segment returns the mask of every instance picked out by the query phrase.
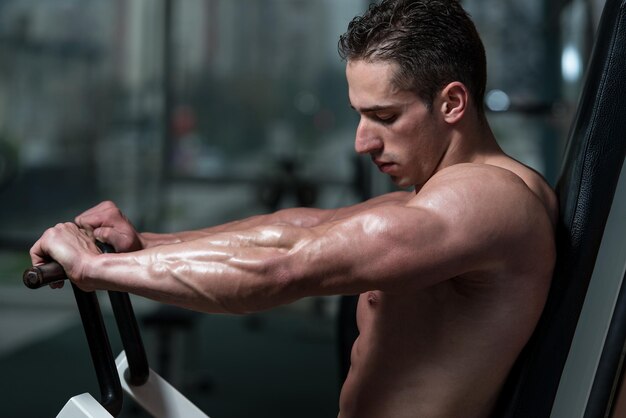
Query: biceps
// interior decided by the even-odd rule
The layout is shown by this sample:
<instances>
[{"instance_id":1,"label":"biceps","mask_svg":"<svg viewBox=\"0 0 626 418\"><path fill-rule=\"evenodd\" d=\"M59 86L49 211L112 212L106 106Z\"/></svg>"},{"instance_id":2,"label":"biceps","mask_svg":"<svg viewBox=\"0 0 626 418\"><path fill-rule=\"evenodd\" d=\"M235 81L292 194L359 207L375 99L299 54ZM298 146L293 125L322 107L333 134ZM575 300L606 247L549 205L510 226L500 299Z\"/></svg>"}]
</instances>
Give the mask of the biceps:
<instances>
[{"instance_id":1,"label":"biceps","mask_svg":"<svg viewBox=\"0 0 626 418\"><path fill-rule=\"evenodd\" d=\"M458 251L448 242L450 235L447 225L438 217L427 211L410 208L386 208L373 210L336 224L324 231L318 231L318 236L297 250L297 257L304 281L318 287L321 294L346 293L359 293L369 290L389 290L411 287L425 287L452 276L459 266L455 256Z\"/></svg>"}]
</instances>

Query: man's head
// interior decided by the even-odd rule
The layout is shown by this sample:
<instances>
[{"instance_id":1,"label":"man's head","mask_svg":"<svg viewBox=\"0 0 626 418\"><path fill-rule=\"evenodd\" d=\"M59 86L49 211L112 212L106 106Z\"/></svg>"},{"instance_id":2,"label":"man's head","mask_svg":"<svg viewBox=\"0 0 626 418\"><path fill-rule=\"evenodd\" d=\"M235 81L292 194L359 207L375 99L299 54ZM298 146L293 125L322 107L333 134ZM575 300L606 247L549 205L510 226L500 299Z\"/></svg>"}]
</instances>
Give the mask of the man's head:
<instances>
[{"instance_id":1,"label":"man's head","mask_svg":"<svg viewBox=\"0 0 626 418\"><path fill-rule=\"evenodd\" d=\"M363 16L357 16L350 22L347 32L339 38L339 52L341 57L349 61L386 61L396 63L398 70L392 80L398 89L414 91L424 102L430 110L435 97L447 84L458 80L467 87L478 113L482 115L486 78L486 59L483 45L472 21L457 0L384 0L379 4L373 4Z\"/></svg>"}]
</instances>

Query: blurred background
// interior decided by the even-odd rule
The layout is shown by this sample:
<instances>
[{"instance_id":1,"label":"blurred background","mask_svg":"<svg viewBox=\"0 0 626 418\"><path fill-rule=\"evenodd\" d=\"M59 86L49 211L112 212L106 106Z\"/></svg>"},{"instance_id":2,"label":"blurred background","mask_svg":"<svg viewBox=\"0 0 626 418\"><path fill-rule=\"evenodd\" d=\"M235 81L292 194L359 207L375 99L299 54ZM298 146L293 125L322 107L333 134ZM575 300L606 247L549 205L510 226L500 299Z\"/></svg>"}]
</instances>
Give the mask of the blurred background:
<instances>
[{"instance_id":1,"label":"blurred background","mask_svg":"<svg viewBox=\"0 0 626 418\"><path fill-rule=\"evenodd\" d=\"M54 417L70 397L83 392L99 394L71 289L30 291L21 284L22 271L29 266L28 248L47 227L67 220L104 199L114 200L140 230L162 232L198 228L291 206L332 207L348 205L394 189L370 163L352 152L357 115L349 108L343 63L337 55L337 42L351 18L365 10L366 0L0 0L0 371L0 399L3 417ZM133 298L153 368L160 372L212 417L335 417L341 378L338 331L339 299L311 298L272 311L246 316L202 315L161 306L141 298ZM502 148L541 173L554 185L604 0L464 0L463 4L473 17L487 49L489 77L486 100L489 119ZM121 349L114 326L109 334L116 354ZM123 416L143 416L129 402ZM112 320L107 301L101 301L107 323Z\"/></svg>"}]
</instances>

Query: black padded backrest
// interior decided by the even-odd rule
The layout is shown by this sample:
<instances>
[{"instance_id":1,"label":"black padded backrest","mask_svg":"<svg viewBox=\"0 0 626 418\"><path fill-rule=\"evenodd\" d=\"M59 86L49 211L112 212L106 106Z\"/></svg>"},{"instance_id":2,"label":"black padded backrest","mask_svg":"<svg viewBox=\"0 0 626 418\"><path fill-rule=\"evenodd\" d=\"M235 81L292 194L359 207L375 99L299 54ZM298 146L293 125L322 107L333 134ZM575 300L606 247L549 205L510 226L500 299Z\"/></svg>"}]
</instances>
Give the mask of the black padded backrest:
<instances>
[{"instance_id":1,"label":"black padded backrest","mask_svg":"<svg viewBox=\"0 0 626 418\"><path fill-rule=\"evenodd\" d=\"M577 113L568 140L562 172L556 188L560 203L560 214L557 229L557 261L549 298L537 328L512 371L501 395L495 417L512 418L538 418L549 417L592 273L626 151L626 0L607 0L604 8Z\"/></svg>"}]
</instances>

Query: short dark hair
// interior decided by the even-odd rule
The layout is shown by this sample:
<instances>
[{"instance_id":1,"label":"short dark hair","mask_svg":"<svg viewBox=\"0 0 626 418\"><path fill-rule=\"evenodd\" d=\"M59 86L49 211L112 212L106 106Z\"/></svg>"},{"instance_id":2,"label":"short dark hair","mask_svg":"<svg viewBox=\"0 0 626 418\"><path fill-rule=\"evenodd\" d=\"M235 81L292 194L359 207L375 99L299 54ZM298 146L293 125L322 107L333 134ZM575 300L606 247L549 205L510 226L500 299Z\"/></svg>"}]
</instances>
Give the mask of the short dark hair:
<instances>
[{"instance_id":1,"label":"short dark hair","mask_svg":"<svg viewBox=\"0 0 626 418\"><path fill-rule=\"evenodd\" d=\"M450 82L459 81L466 85L480 114L482 114L486 80L486 58L483 44L470 17L457 0L384 0L378 4L372 4L362 16L355 17L349 24L347 32L340 37L338 48L340 56L345 60L393 61L399 66L393 81L398 88L414 91L431 109L436 94Z\"/></svg>"}]
</instances>

